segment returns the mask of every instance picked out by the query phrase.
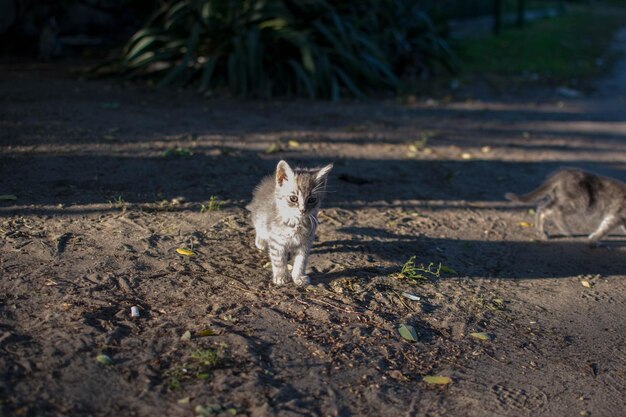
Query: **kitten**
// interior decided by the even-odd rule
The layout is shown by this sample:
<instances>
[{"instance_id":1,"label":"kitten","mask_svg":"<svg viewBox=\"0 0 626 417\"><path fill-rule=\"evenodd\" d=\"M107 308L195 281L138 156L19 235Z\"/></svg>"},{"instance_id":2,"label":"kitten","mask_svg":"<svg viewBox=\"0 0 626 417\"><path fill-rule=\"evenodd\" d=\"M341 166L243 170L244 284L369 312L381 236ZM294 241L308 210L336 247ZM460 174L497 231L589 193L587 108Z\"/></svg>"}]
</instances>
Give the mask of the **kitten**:
<instances>
[{"instance_id":1,"label":"kitten","mask_svg":"<svg viewBox=\"0 0 626 417\"><path fill-rule=\"evenodd\" d=\"M595 231L588 236L589 241L594 245L616 227L621 226L626 233L626 184L617 180L597 175L577 169L562 169L553 174L535 190L521 197L511 193L504 194L506 198L515 202L538 202L535 224L539 232L547 239L548 235L544 229L546 219L551 219L565 236L570 236L571 232L564 220L564 215L570 215L575 214L589 218L596 214L600 214L603 218Z\"/></svg>"},{"instance_id":2,"label":"kitten","mask_svg":"<svg viewBox=\"0 0 626 417\"><path fill-rule=\"evenodd\" d=\"M261 250L269 249L273 273L273 283L278 285L285 284L289 281L287 262L290 256L294 256L291 278L296 285L307 285L310 281L305 272L308 256L318 226L317 214L324 195L328 175L333 166L332 164L317 169L297 168L293 169L282 159L276 167L275 175L264 178L255 189L252 202L246 207L251 213L252 221L256 231L255 246Z\"/></svg>"}]
</instances>

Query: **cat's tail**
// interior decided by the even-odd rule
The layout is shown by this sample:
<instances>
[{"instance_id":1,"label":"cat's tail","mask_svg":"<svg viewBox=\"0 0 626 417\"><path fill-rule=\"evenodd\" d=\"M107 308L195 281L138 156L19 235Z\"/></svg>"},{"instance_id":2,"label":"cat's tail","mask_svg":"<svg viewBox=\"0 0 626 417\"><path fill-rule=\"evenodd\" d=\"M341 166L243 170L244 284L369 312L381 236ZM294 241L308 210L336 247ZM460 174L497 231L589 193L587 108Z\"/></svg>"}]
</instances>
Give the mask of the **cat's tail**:
<instances>
[{"instance_id":1,"label":"cat's tail","mask_svg":"<svg viewBox=\"0 0 626 417\"><path fill-rule=\"evenodd\" d=\"M554 183L550 178L536 189L527 194L522 195L518 195L513 193L506 193L505 198L513 202L521 202L526 203L531 202L535 202L540 200L552 192L554 188Z\"/></svg>"}]
</instances>

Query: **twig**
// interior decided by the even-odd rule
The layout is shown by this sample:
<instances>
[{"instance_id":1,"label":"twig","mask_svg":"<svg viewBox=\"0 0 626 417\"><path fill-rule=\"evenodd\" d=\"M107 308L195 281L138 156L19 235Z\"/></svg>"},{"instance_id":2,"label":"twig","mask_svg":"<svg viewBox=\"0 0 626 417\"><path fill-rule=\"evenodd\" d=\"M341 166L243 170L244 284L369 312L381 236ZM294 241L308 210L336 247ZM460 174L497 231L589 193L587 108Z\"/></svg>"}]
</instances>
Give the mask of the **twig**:
<instances>
[{"instance_id":1,"label":"twig","mask_svg":"<svg viewBox=\"0 0 626 417\"><path fill-rule=\"evenodd\" d=\"M351 314L355 314L359 315L364 313L360 311L354 311L348 310L328 302L324 300L313 298L311 298L311 300L324 304L344 312Z\"/></svg>"},{"instance_id":2,"label":"twig","mask_svg":"<svg viewBox=\"0 0 626 417\"><path fill-rule=\"evenodd\" d=\"M418 312L414 308L409 306L409 305L404 302L403 297L396 292L394 291L392 291L393 294L397 296L402 304L406 307L414 312Z\"/></svg>"},{"instance_id":3,"label":"twig","mask_svg":"<svg viewBox=\"0 0 626 417\"><path fill-rule=\"evenodd\" d=\"M237 282L245 286L247 285L234 277L228 277L232 280L230 283L231 286L249 294L251 294L258 298L259 294L259 292L262 292L262 290L253 291L248 288L245 288L239 285L235 284L235 282Z\"/></svg>"},{"instance_id":4,"label":"twig","mask_svg":"<svg viewBox=\"0 0 626 417\"><path fill-rule=\"evenodd\" d=\"M145 227L140 225L134 221L125 217L118 217L118 218L120 221L132 226L133 226L145 232L152 234L152 233L149 229Z\"/></svg>"}]
</instances>

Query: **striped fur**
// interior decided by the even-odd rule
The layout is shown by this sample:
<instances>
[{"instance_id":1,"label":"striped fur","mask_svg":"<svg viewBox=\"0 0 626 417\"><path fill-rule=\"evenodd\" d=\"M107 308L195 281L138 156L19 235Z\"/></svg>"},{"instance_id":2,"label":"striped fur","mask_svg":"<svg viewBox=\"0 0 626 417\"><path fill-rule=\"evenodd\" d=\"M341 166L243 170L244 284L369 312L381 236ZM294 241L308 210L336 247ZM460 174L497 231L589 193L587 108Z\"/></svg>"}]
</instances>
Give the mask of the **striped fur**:
<instances>
[{"instance_id":1,"label":"striped fur","mask_svg":"<svg viewBox=\"0 0 626 417\"><path fill-rule=\"evenodd\" d=\"M246 207L251 213L252 220L256 233L255 244L259 250L268 250L273 270L273 284L280 285L288 283L290 278L297 285L305 285L310 282L305 273L307 261L318 224L317 214L325 193L328 174L332 168L332 164L316 169L298 168L293 169L284 161L280 161L277 166L275 175L264 178L254 191L252 202ZM293 266L291 276L288 271L287 261L293 258Z\"/></svg>"},{"instance_id":2,"label":"striped fur","mask_svg":"<svg viewBox=\"0 0 626 417\"><path fill-rule=\"evenodd\" d=\"M618 180L597 175L577 169L561 169L552 175L536 189L525 195L518 196L512 193L505 194L506 198L514 202L531 203L537 203L535 224L539 233L546 239L549 237L545 230L545 220L551 220L566 237L572 234L565 220L566 216L576 215L590 223L599 216L601 220L595 231L588 236L590 243L594 246L614 229L620 226L626 233L626 184Z\"/></svg>"}]
</instances>

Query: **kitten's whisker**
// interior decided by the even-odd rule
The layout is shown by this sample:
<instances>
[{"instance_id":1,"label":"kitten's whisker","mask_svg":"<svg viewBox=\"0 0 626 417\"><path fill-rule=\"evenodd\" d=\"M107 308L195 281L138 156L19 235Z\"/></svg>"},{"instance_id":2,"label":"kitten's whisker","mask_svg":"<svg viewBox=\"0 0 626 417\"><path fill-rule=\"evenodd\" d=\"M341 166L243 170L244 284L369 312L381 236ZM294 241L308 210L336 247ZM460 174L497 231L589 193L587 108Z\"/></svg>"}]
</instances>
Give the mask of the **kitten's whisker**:
<instances>
[{"instance_id":1,"label":"kitten's whisker","mask_svg":"<svg viewBox=\"0 0 626 417\"><path fill-rule=\"evenodd\" d=\"M317 218L312 214L310 214L308 215L313 226L314 225L316 226L314 227L318 227L319 226L319 222Z\"/></svg>"}]
</instances>

